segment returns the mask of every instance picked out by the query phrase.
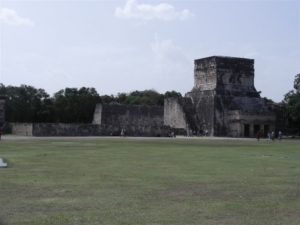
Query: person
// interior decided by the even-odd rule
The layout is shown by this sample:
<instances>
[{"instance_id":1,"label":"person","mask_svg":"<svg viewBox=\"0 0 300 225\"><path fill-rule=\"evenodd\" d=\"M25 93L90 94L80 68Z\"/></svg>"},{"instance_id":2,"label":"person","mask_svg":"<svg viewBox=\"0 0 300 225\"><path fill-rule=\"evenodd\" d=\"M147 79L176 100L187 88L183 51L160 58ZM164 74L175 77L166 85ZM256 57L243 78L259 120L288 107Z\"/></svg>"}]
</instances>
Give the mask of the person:
<instances>
[{"instance_id":1,"label":"person","mask_svg":"<svg viewBox=\"0 0 300 225\"><path fill-rule=\"evenodd\" d=\"M175 138L176 136L174 131L171 132L171 137Z\"/></svg>"},{"instance_id":2,"label":"person","mask_svg":"<svg viewBox=\"0 0 300 225\"><path fill-rule=\"evenodd\" d=\"M261 131L259 130L256 135L257 141L260 141L261 135Z\"/></svg>"},{"instance_id":3,"label":"person","mask_svg":"<svg viewBox=\"0 0 300 225\"><path fill-rule=\"evenodd\" d=\"M278 139L281 140L282 138L282 132L280 130L278 133Z\"/></svg>"},{"instance_id":4,"label":"person","mask_svg":"<svg viewBox=\"0 0 300 225\"><path fill-rule=\"evenodd\" d=\"M272 131L271 136L272 141L276 140L275 139L275 133L276 132Z\"/></svg>"},{"instance_id":5,"label":"person","mask_svg":"<svg viewBox=\"0 0 300 225\"><path fill-rule=\"evenodd\" d=\"M267 134L268 140L271 140L271 132L268 132Z\"/></svg>"},{"instance_id":6,"label":"person","mask_svg":"<svg viewBox=\"0 0 300 225\"><path fill-rule=\"evenodd\" d=\"M121 135L120 133L121 137L124 137L125 133L123 127L121 130Z\"/></svg>"},{"instance_id":7,"label":"person","mask_svg":"<svg viewBox=\"0 0 300 225\"><path fill-rule=\"evenodd\" d=\"M208 136L208 130L206 128L205 132L205 136Z\"/></svg>"}]
</instances>

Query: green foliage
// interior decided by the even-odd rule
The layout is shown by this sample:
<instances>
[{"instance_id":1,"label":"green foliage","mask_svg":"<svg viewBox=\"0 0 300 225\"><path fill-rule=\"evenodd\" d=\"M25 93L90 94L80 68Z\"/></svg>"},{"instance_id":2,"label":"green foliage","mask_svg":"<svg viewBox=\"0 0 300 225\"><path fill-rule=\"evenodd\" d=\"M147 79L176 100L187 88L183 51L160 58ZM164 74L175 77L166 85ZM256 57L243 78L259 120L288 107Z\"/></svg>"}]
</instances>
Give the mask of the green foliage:
<instances>
[{"instance_id":1,"label":"green foliage","mask_svg":"<svg viewBox=\"0 0 300 225\"><path fill-rule=\"evenodd\" d=\"M37 89L31 86L21 85L20 87L10 86L5 87L2 83L0 86L0 95L6 96L6 120L14 122L16 121L20 122L43 121L52 121L53 117L52 118L53 113L52 108L52 101L47 94L44 89Z\"/></svg>"},{"instance_id":2,"label":"green foliage","mask_svg":"<svg viewBox=\"0 0 300 225\"><path fill-rule=\"evenodd\" d=\"M177 92L173 90L174 91L167 91L165 94L165 98L176 97L182 97L181 93L179 92Z\"/></svg>"},{"instance_id":3,"label":"green foliage","mask_svg":"<svg viewBox=\"0 0 300 225\"><path fill-rule=\"evenodd\" d=\"M294 88L298 94L300 91L300 74L298 74L295 76L294 83Z\"/></svg>"},{"instance_id":4,"label":"green foliage","mask_svg":"<svg viewBox=\"0 0 300 225\"><path fill-rule=\"evenodd\" d=\"M100 97L94 88L87 88L83 87L79 89L75 88L68 88L58 91L52 98L42 89L37 89L31 86L23 85L19 87L13 86L8 86L6 87L2 84L0 84L0 95L6 96L6 120L10 122L91 122L96 103L102 102Z\"/></svg>"},{"instance_id":5,"label":"green foliage","mask_svg":"<svg viewBox=\"0 0 300 225\"><path fill-rule=\"evenodd\" d=\"M120 95L117 96L119 97L119 103L133 105L163 105L164 101L164 96L161 94L153 90L147 90L143 91L135 91L128 94L122 94L121 96L123 97L124 95L127 97L125 98L120 98Z\"/></svg>"},{"instance_id":6,"label":"green foliage","mask_svg":"<svg viewBox=\"0 0 300 225\"><path fill-rule=\"evenodd\" d=\"M112 96L105 95L101 97L103 103L116 103L130 105L161 105L161 107L164 103L164 95L159 93L154 90L145 90L143 91L135 91L128 93L118 93L116 97Z\"/></svg>"},{"instance_id":7,"label":"green foliage","mask_svg":"<svg viewBox=\"0 0 300 225\"><path fill-rule=\"evenodd\" d=\"M111 95L107 95L99 96L95 88L89 88L85 87L79 88L66 88L58 91L51 98L49 95L44 89L37 89L31 86L26 85L16 86L5 86L0 84L0 96L6 96L6 120L10 122L50 122L79 123L88 123L92 121L95 105L101 102L105 104L116 103L130 105L154 105L163 106L164 102L164 98L173 97L181 97L181 93L174 91L169 91L164 94L161 94L154 90L135 91L128 93L119 93L115 96Z\"/></svg>"},{"instance_id":8,"label":"green foliage","mask_svg":"<svg viewBox=\"0 0 300 225\"><path fill-rule=\"evenodd\" d=\"M116 101L114 96L112 95L105 95L101 96L102 103L107 104L111 103Z\"/></svg>"},{"instance_id":9,"label":"green foliage","mask_svg":"<svg viewBox=\"0 0 300 225\"><path fill-rule=\"evenodd\" d=\"M288 115L288 119L289 129L291 133L296 133L300 134L300 74L299 74L295 76L294 85L295 90L289 91L285 96L284 101Z\"/></svg>"},{"instance_id":10,"label":"green foliage","mask_svg":"<svg viewBox=\"0 0 300 225\"><path fill-rule=\"evenodd\" d=\"M54 100L53 98L57 122L63 122L67 123L76 122L91 122L96 104L102 101L97 92L94 88L87 88L83 87L79 89L75 88L68 88L59 91L54 94Z\"/></svg>"}]
</instances>

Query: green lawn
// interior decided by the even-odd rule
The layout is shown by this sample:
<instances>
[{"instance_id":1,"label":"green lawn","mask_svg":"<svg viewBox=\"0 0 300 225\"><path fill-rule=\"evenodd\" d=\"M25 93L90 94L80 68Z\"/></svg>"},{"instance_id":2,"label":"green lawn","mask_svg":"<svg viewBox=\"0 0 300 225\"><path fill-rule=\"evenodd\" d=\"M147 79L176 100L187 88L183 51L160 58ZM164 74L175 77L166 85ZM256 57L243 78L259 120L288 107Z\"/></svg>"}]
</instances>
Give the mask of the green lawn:
<instances>
[{"instance_id":1,"label":"green lawn","mask_svg":"<svg viewBox=\"0 0 300 225\"><path fill-rule=\"evenodd\" d=\"M97 139L65 140L61 139L43 140L9 140L0 142L0 156L8 161L10 168L0 169L0 224L31 225L96 225L100 224L111 225L182 225L198 224L212 225L217 224L238 225L296 225L300 224L300 141L269 142L264 140L258 143L254 140L212 140L190 139L159 139L137 140L126 138L116 138L114 139Z\"/></svg>"}]
</instances>

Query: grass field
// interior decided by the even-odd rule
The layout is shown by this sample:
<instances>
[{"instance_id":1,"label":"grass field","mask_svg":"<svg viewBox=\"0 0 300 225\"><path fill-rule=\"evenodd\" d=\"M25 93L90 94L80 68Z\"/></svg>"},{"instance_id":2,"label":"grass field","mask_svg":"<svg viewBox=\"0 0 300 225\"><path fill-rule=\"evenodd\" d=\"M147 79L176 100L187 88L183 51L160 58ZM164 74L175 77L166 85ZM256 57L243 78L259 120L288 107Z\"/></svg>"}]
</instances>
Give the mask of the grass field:
<instances>
[{"instance_id":1,"label":"grass field","mask_svg":"<svg viewBox=\"0 0 300 225\"><path fill-rule=\"evenodd\" d=\"M243 140L162 139L140 139L116 138L114 139L87 139L9 140L0 142L0 157L6 159L10 168L0 169L0 224L31 225L94 225L98 224L113 225L190 225L194 224L261 225L295 225L300 224L300 141L286 141L271 143L267 141Z\"/></svg>"}]
</instances>

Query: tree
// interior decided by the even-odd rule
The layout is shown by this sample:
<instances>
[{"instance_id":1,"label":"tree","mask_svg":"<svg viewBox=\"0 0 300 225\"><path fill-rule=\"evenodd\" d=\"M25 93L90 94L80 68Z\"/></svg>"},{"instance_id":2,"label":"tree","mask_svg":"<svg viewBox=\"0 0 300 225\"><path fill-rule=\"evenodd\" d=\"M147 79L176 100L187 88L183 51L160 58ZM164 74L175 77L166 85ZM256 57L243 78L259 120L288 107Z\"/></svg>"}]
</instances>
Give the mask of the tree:
<instances>
[{"instance_id":1,"label":"tree","mask_svg":"<svg viewBox=\"0 0 300 225\"><path fill-rule=\"evenodd\" d=\"M111 103L116 101L115 97L112 95L104 95L100 97L102 98L101 99L102 103L107 104Z\"/></svg>"},{"instance_id":2,"label":"tree","mask_svg":"<svg viewBox=\"0 0 300 225\"><path fill-rule=\"evenodd\" d=\"M300 134L300 74L298 74L295 76L294 85L295 90L290 91L285 95L284 102L286 104L286 108L288 115L288 119L289 129L291 133L295 133Z\"/></svg>"},{"instance_id":3,"label":"tree","mask_svg":"<svg viewBox=\"0 0 300 225\"><path fill-rule=\"evenodd\" d=\"M296 75L294 81L294 88L297 93L299 93L300 91L300 73Z\"/></svg>"},{"instance_id":4,"label":"tree","mask_svg":"<svg viewBox=\"0 0 300 225\"><path fill-rule=\"evenodd\" d=\"M51 101L48 94L46 93L44 89L37 89L31 86L25 85L21 85L20 87L10 86L5 87L2 83L0 86L0 95L6 96L6 120L12 122L35 122L44 121L47 119L51 120L50 116L52 115L50 111L51 105Z\"/></svg>"},{"instance_id":5,"label":"tree","mask_svg":"<svg viewBox=\"0 0 300 225\"><path fill-rule=\"evenodd\" d=\"M83 87L79 89L75 88L66 88L55 93L54 96L54 105L56 118L56 122L75 123L73 122L82 123L88 123L92 121L94 110L97 103L101 102L101 99L97 92L94 88L89 88Z\"/></svg>"},{"instance_id":6,"label":"tree","mask_svg":"<svg viewBox=\"0 0 300 225\"><path fill-rule=\"evenodd\" d=\"M166 97L164 98L177 97L182 97L181 93L179 92L177 92L173 90L174 91L169 91L165 92L164 96Z\"/></svg>"}]
</instances>

